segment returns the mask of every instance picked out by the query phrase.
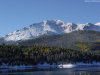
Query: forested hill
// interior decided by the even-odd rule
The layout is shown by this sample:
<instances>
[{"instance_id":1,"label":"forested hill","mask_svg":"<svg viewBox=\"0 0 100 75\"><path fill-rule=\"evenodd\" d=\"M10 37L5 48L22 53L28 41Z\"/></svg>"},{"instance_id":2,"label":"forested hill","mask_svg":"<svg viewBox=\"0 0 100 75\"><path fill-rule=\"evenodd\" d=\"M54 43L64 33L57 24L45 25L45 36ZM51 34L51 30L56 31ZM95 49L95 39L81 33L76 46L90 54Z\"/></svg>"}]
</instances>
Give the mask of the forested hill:
<instances>
[{"instance_id":1,"label":"forested hill","mask_svg":"<svg viewBox=\"0 0 100 75\"><path fill-rule=\"evenodd\" d=\"M40 63L43 64L44 62L48 62L46 63L50 64L62 62L71 63L82 62L87 63L100 62L100 32L92 31L74 31L74 32L67 34L60 35L48 36L42 36L38 38L24 41L17 42L16 44L11 45L4 45L6 44L0 45L0 65L2 65L4 63L8 65L36 65Z\"/></svg>"},{"instance_id":2,"label":"forested hill","mask_svg":"<svg viewBox=\"0 0 100 75\"><path fill-rule=\"evenodd\" d=\"M99 42L100 40L100 32L92 31L86 31L88 30L84 31L82 31L78 30L80 31L75 31L68 34L57 35L47 36L42 36L35 39L28 40L19 42L16 44L23 45L30 45L31 46L35 44L45 46L45 45L48 46L53 46L57 47L70 48L68 49L72 48L75 49L76 48L76 44L79 43L84 43L95 42Z\"/></svg>"}]
</instances>

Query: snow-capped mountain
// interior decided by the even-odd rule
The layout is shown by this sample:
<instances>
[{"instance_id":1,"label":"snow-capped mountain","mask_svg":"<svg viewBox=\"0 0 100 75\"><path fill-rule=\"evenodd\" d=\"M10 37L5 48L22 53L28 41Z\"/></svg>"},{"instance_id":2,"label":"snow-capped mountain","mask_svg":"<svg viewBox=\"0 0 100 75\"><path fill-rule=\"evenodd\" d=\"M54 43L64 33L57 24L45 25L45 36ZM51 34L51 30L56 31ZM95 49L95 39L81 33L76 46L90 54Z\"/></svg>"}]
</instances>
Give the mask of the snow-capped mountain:
<instances>
[{"instance_id":1,"label":"snow-capped mountain","mask_svg":"<svg viewBox=\"0 0 100 75\"><path fill-rule=\"evenodd\" d=\"M46 20L44 21L39 23L35 23L31 25L28 27L26 27L22 29L12 32L7 35L3 37L5 41L14 41L25 40L35 38L42 35L51 35L58 34L69 33L73 31L80 30L89 30L100 31L100 24L99 23L97 24L85 23L87 24L80 24L70 23L66 23L60 20Z\"/></svg>"}]
</instances>

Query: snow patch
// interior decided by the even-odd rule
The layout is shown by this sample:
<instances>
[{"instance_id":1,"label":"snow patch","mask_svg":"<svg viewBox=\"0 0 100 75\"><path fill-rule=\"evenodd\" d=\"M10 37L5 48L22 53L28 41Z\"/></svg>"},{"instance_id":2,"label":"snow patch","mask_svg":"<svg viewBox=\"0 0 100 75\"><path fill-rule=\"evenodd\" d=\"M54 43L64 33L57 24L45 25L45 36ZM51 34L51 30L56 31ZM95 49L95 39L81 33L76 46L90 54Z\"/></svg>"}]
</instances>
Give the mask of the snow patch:
<instances>
[{"instance_id":1,"label":"snow patch","mask_svg":"<svg viewBox=\"0 0 100 75\"><path fill-rule=\"evenodd\" d=\"M73 64L61 64L57 66L60 68L72 68L76 66Z\"/></svg>"}]
</instances>

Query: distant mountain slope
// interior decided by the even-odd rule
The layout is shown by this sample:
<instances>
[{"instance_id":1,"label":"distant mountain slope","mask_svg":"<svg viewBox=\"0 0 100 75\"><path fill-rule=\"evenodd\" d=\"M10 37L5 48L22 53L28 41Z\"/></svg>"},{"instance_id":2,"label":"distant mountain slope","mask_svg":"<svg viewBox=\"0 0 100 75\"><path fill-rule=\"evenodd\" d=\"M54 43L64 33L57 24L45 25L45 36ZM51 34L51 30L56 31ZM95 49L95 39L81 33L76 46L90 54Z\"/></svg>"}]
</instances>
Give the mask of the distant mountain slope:
<instances>
[{"instance_id":1,"label":"distant mountain slope","mask_svg":"<svg viewBox=\"0 0 100 75\"><path fill-rule=\"evenodd\" d=\"M73 47L74 49L75 45L76 44L81 42L84 43L92 42L96 42L100 41L100 32L94 31L87 31L89 30L82 31L78 30L80 31L75 31L67 34L57 35L46 36L42 36L38 38L24 41L20 42L19 42L16 44L23 45L32 45L38 43L40 45L54 46L59 47L68 48L72 48Z\"/></svg>"},{"instance_id":2,"label":"distant mountain slope","mask_svg":"<svg viewBox=\"0 0 100 75\"><path fill-rule=\"evenodd\" d=\"M13 32L8 34L9 35L4 36L3 39L5 41L13 41L26 40L36 38L43 35L54 35L68 33L78 30L87 30L100 31L100 24L99 26L100 23L94 24L89 23L83 24L68 23L66 23L60 20L45 20L45 21L38 23L33 24L29 26Z\"/></svg>"}]
</instances>

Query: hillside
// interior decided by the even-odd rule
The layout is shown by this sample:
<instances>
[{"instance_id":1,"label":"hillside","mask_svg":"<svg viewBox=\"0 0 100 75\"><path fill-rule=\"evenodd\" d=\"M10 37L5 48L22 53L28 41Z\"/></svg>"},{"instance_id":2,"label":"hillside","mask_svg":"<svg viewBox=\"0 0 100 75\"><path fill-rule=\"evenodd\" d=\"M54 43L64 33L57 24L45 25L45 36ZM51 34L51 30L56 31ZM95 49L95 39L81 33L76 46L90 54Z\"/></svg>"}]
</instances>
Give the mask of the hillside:
<instances>
[{"instance_id":1,"label":"hillside","mask_svg":"<svg viewBox=\"0 0 100 75\"><path fill-rule=\"evenodd\" d=\"M39 37L35 39L28 40L19 42L16 44L23 45L28 45L33 46L31 45L37 44L42 46L46 46L44 45L49 46L53 46L67 48L71 48L75 49L76 48L76 44L81 43L90 43L88 42L92 43L90 42L96 42L100 41L100 32L92 31L82 31L78 30L80 31L76 31L66 34L58 35L44 36Z\"/></svg>"}]
</instances>

